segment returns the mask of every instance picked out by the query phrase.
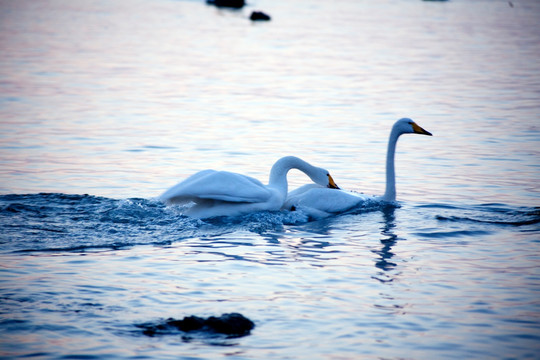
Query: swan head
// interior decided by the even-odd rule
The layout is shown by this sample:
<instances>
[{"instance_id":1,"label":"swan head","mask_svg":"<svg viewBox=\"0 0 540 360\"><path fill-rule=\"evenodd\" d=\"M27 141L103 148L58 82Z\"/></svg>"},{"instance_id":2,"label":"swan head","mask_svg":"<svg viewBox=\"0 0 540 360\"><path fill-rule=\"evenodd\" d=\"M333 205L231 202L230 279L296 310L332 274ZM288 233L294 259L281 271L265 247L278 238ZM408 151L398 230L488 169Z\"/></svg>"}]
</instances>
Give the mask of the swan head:
<instances>
[{"instance_id":1,"label":"swan head","mask_svg":"<svg viewBox=\"0 0 540 360\"><path fill-rule=\"evenodd\" d=\"M311 174L309 174L309 177L316 183L322 186L333 189L340 189L335 182L328 170L321 168L316 168L315 172Z\"/></svg>"},{"instance_id":2,"label":"swan head","mask_svg":"<svg viewBox=\"0 0 540 360\"><path fill-rule=\"evenodd\" d=\"M425 135L432 136L432 134L418 125L418 124L409 118L403 118L399 120L394 124L394 130L398 131L399 134L412 133Z\"/></svg>"}]
</instances>

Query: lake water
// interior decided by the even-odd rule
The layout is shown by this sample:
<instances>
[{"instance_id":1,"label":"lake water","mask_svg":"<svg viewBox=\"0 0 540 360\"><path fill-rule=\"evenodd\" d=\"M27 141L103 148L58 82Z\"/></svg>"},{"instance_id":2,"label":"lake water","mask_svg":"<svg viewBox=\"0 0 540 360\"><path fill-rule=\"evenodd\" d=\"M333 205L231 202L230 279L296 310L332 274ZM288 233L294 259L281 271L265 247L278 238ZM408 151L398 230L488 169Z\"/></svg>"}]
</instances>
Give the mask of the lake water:
<instances>
[{"instance_id":1,"label":"lake water","mask_svg":"<svg viewBox=\"0 0 540 360\"><path fill-rule=\"evenodd\" d=\"M198 1L0 1L0 358L218 359L540 359L540 2L535 0L365 1L254 1L241 11L218 9ZM386 146L391 124L400 117L411 117L435 136L404 135L398 144L396 164L399 207L384 207L311 221L301 212L270 212L203 221L183 216L181 207L168 207L155 199L161 192L199 170L213 168L245 173L266 182L271 165L280 157L293 154L329 170L340 187L372 194L383 194ZM135 325L191 315L208 316L237 311L256 323L250 335L238 338L177 334L148 337ZM248 20L251 10L262 10L273 16L270 22L253 23ZM308 182L307 177L293 170L288 176L291 189Z\"/></svg>"}]
</instances>

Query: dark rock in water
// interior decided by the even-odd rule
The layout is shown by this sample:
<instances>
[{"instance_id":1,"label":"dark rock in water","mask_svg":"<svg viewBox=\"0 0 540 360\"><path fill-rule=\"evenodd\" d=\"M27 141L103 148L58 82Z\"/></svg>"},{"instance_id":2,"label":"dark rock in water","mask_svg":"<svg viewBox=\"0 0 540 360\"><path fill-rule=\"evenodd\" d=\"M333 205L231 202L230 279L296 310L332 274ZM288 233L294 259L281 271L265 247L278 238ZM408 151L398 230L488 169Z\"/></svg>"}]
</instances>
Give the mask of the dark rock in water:
<instances>
[{"instance_id":1,"label":"dark rock in water","mask_svg":"<svg viewBox=\"0 0 540 360\"><path fill-rule=\"evenodd\" d=\"M167 320L166 324L173 327L177 328L179 330L186 332L199 330L203 328L205 324L205 319L195 316L184 317L184 320L176 320L171 318Z\"/></svg>"},{"instance_id":2,"label":"dark rock in water","mask_svg":"<svg viewBox=\"0 0 540 360\"><path fill-rule=\"evenodd\" d=\"M233 337L238 337L248 335L255 325L251 320L238 313L223 314L219 317L212 316L208 318L203 318L196 316L190 316L180 320L169 318L163 323L154 324L150 323L141 324L136 326L143 329L143 335L152 336L166 334L170 334L172 330L176 329L185 332L199 331L203 332L223 334Z\"/></svg>"},{"instance_id":3,"label":"dark rock in water","mask_svg":"<svg viewBox=\"0 0 540 360\"><path fill-rule=\"evenodd\" d=\"M263 12L258 11L254 11L251 13L250 20L255 21L270 21L271 19L271 17Z\"/></svg>"},{"instance_id":4,"label":"dark rock in water","mask_svg":"<svg viewBox=\"0 0 540 360\"><path fill-rule=\"evenodd\" d=\"M237 313L231 313L229 314L224 314L220 317L210 317L205 321L205 325L214 331L219 333L236 336L240 336L247 335L254 326L253 322L242 315Z\"/></svg>"},{"instance_id":5,"label":"dark rock in water","mask_svg":"<svg viewBox=\"0 0 540 360\"><path fill-rule=\"evenodd\" d=\"M214 6L220 7L224 7L235 8L239 9L245 6L245 0L207 0L207 4L216 5Z\"/></svg>"}]
</instances>

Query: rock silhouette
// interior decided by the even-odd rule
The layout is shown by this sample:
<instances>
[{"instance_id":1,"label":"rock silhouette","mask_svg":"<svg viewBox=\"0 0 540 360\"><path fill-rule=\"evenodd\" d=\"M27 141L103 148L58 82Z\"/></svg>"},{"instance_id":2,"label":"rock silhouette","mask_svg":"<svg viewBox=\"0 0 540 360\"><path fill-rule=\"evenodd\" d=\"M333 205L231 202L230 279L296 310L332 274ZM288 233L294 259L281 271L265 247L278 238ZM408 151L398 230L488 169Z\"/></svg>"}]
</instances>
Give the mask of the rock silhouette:
<instances>
[{"instance_id":1,"label":"rock silhouette","mask_svg":"<svg viewBox=\"0 0 540 360\"><path fill-rule=\"evenodd\" d=\"M207 0L207 4L214 5L218 7L223 7L234 8L239 9L245 6L245 0Z\"/></svg>"},{"instance_id":2,"label":"rock silhouette","mask_svg":"<svg viewBox=\"0 0 540 360\"><path fill-rule=\"evenodd\" d=\"M254 11L251 13L250 20L255 21L270 21L271 19L271 17L265 13L263 12L258 11Z\"/></svg>"},{"instance_id":3,"label":"rock silhouette","mask_svg":"<svg viewBox=\"0 0 540 360\"><path fill-rule=\"evenodd\" d=\"M197 331L202 332L224 334L233 337L239 337L248 335L255 325L251 320L238 313L229 313L216 317L212 316L207 318L202 318L194 315L185 317L181 320L170 318L161 323L156 324L152 323L141 324L136 326L143 329L143 335L152 336L167 334L174 330L178 330L184 332L188 332Z\"/></svg>"}]
</instances>

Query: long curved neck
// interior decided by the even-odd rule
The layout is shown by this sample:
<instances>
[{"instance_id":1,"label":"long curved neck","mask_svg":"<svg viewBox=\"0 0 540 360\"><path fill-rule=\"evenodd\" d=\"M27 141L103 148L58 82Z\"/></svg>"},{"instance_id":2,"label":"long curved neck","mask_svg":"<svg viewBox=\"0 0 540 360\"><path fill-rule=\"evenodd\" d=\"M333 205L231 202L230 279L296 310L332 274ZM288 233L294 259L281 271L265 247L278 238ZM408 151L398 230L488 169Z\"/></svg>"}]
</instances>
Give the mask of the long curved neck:
<instances>
[{"instance_id":1,"label":"long curved neck","mask_svg":"<svg viewBox=\"0 0 540 360\"><path fill-rule=\"evenodd\" d=\"M299 158L292 156L287 156L280 159L272 166L269 178L268 186L278 189L285 199L288 189L287 174L290 169L297 169L305 173L309 176L314 171L315 167L304 161Z\"/></svg>"},{"instance_id":2,"label":"long curved neck","mask_svg":"<svg viewBox=\"0 0 540 360\"><path fill-rule=\"evenodd\" d=\"M392 129L389 139L387 152L386 165L386 187L385 192L382 198L385 201L391 202L396 200L395 172L395 156L396 144L398 139L401 134L395 129Z\"/></svg>"}]
</instances>

